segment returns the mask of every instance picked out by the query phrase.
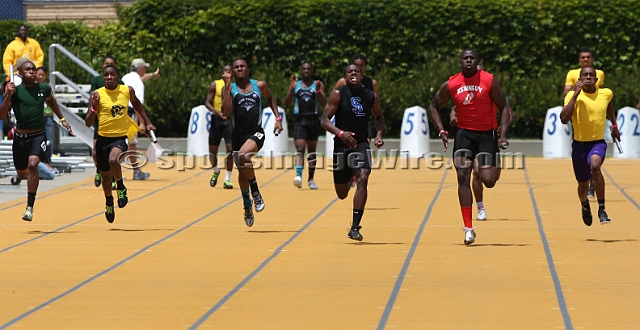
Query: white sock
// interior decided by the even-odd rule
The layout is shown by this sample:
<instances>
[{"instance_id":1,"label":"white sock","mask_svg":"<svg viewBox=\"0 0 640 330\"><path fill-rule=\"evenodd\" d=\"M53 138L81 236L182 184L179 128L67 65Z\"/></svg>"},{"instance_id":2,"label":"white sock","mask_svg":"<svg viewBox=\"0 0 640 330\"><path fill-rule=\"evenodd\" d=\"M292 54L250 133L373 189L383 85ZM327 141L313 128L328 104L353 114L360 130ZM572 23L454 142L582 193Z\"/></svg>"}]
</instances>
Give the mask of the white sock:
<instances>
[{"instance_id":1,"label":"white sock","mask_svg":"<svg viewBox=\"0 0 640 330\"><path fill-rule=\"evenodd\" d=\"M230 181L231 177L232 171L226 171L225 181Z\"/></svg>"},{"instance_id":2,"label":"white sock","mask_svg":"<svg viewBox=\"0 0 640 330\"><path fill-rule=\"evenodd\" d=\"M221 173L220 172L218 165L216 163L216 167L215 165L213 169L214 171L214 173L219 174L217 173Z\"/></svg>"}]
</instances>

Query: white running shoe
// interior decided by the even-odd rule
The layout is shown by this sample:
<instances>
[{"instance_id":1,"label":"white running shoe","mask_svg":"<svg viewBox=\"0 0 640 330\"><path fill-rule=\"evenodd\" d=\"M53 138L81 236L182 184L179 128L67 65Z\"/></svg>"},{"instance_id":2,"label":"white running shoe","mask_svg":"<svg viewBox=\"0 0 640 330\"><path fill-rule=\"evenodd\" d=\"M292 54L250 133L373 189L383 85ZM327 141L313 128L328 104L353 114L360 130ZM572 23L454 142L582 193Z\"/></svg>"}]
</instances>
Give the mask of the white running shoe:
<instances>
[{"instance_id":1,"label":"white running shoe","mask_svg":"<svg viewBox=\"0 0 640 330\"><path fill-rule=\"evenodd\" d=\"M483 221L487 219L487 217L485 209L480 209L478 212L477 216L477 220Z\"/></svg>"},{"instance_id":2,"label":"white running shoe","mask_svg":"<svg viewBox=\"0 0 640 330\"><path fill-rule=\"evenodd\" d=\"M295 186L299 188L303 187L302 186L302 178L300 176L296 176L293 181L294 186Z\"/></svg>"},{"instance_id":3,"label":"white running shoe","mask_svg":"<svg viewBox=\"0 0 640 330\"><path fill-rule=\"evenodd\" d=\"M314 180L309 180L308 183L309 188L313 190L317 190L318 188L319 187L315 184Z\"/></svg>"},{"instance_id":4,"label":"white running shoe","mask_svg":"<svg viewBox=\"0 0 640 330\"><path fill-rule=\"evenodd\" d=\"M259 191L255 191L257 192L252 193L253 200L256 212L260 212L264 209L265 205L265 204Z\"/></svg>"},{"instance_id":5,"label":"white running shoe","mask_svg":"<svg viewBox=\"0 0 640 330\"><path fill-rule=\"evenodd\" d=\"M473 229L473 228L464 227L463 229L465 233L465 237L464 244L467 245L474 243L476 235Z\"/></svg>"}]
</instances>

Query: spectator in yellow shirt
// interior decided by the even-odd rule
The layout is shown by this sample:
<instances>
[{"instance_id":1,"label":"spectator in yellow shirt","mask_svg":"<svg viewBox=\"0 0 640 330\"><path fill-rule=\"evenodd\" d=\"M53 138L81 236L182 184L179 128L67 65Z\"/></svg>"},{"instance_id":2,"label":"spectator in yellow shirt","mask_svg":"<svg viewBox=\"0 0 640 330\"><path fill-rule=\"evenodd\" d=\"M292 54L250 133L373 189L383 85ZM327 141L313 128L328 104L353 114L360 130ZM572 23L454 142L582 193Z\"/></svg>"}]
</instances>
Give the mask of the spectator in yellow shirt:
<instances>
[{"instance_id":1,"label":"spectator in yellow shirt","mask_svg":"<svg viewBox=\"0 0 640 330\"><path fill-rule=\"evenodd\" d=\"M24 25L20 25L17 31L16 38L7 45L3 57L3 66L7 81L13 73L10 73L10 65L15 65L17 60L20 58L25 57L34 63L37 68L43 66L44 60L44 53L39 43L34 39L27 36L28 32L28 28Z\"/></svg>"}]
</instances>

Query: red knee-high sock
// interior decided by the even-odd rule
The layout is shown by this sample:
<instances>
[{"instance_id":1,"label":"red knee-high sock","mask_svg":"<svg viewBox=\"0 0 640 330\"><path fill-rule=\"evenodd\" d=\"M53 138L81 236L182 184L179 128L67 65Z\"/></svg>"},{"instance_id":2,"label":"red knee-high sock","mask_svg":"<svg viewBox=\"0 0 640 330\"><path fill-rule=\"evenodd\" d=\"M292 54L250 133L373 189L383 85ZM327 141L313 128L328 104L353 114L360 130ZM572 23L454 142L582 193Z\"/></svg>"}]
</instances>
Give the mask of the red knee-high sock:
<instances>
[{"instance_id":1,"label":"red knee-high sock","mask_svg":"<svg viewBox=\"0 0 640 330\"><path fill-rule=\"evenodd\" d=\"M472 206L468 206L466 207L461 207L461 211L463 219L464 225L464 226L468 228L472 228Z\"/></svg>"}]
</instances>

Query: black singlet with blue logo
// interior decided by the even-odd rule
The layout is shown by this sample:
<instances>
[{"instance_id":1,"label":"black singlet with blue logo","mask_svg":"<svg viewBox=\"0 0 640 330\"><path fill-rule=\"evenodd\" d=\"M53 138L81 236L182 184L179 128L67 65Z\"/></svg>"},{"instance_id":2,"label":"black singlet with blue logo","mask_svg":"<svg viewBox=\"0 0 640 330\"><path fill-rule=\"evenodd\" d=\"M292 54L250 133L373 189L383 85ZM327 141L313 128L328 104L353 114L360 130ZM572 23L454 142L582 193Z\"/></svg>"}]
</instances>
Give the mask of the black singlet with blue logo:
<instances>
[{"instance_id":1,"label":"black singlet with blue logo","mask_svg":"<svg viewBox=\"0 0 640 330\"><path fill-rule=\"evenodd\" d=\"M342 130L356 133L354 138L358 143L367 141L368 135L367 128L375 98L375 94L367 88L351 89L347 84L338 89L340 93L340 103L335 115L335 126ZM335 135L334 141L342 141Z\"/></svg>"}]
</instances>

